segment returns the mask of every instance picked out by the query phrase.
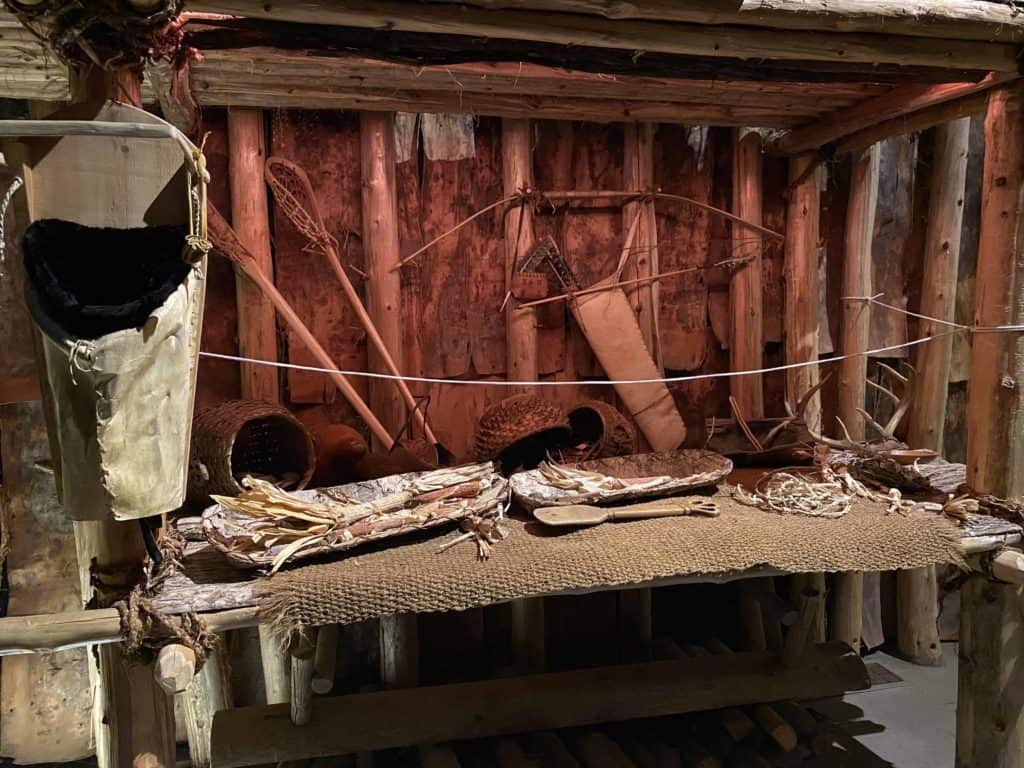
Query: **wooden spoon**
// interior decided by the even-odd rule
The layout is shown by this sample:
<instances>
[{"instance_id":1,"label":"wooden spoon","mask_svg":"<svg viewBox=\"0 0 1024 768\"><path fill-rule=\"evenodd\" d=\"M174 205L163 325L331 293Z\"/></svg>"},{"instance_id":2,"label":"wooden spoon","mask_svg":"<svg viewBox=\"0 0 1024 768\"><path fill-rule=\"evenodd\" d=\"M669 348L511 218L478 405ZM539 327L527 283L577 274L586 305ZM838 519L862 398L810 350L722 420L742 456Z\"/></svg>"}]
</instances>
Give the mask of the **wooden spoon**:
<instances>
[{"instance_id":1,"label":"wooden spoon","mask_svg":"<svg viewBox=\"0 0 1024 768\"><path fill-rule=\"evenodd\" d=\"M622 506L600 507L584 504L536 508L532 513L538 521L551 526L583 526L598 525L611 520L635 519L689 515L693 514L714 517L720 515L717 503L708 498L691 496L660 499L648 502Z\"/></svg>"}]
</instances>

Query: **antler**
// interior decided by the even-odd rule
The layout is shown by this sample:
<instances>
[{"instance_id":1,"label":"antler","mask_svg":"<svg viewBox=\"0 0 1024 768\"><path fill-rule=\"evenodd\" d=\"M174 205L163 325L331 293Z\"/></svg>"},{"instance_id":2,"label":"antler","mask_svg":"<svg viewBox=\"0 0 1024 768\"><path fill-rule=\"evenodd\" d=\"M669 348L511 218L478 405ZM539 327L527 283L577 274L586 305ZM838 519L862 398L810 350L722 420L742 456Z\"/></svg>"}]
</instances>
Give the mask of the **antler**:
<instances>
[{"instance_id":1,"label":"antler","mask_svg":"<svg viewBox=\"0 0 1024 768\"><path fill-rule=\"evenodd\" d=\"M895 431L910 407L915 392L916 378L916 370L908 363L903 363L907 374L906 376L886 364L879 362L878 366L893 378L903 384L902 396L897 396L893 391L867 378L866 383L890 399L895 403L895 410L887 423L883 426L876 422L864 408L856 408L865 420L865 423L879 433L883 440L895 440Z\"/></svg>"},{"instance_id":2,"label":"antler","mask_svg":"<svg viewBox=\"0 0 1024 768\"><path fill-rule=\"evenodd\" d=\"M843 439L835 439L824 436L814 430L810 424L804 422L808 432L815 441L836 449L846 451L862 451L862 446L852 439L843 421L837 417L837 422L844 435ZM797 405L795 416L802 419L805 410L812 397L830 380L835 371L831 371L803 395ZM792 409L788 401L786 405L788 411L792 414Z\"/></svg>"}]
</instances>

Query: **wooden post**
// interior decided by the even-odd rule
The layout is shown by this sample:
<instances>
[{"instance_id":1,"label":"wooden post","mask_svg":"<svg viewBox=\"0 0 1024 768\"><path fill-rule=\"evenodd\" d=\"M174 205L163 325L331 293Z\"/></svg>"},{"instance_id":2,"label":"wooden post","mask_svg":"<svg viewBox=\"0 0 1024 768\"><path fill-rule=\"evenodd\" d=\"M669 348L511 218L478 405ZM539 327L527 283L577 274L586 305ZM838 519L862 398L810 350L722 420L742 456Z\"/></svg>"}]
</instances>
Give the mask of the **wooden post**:
<instances>
[{"instance_id":1,"label":"wooden post","mask_svg":"<svg viewBox=\"0 0 1024 768\"><path fill-rule=\"evenodd\" d=\"M229 171L232 226L242 243L254 257L262 273L273 282L274 271L271 253L267 193L264 181L264 168L266 157L263 110L247 108L229 108L228 113ZM275 316L272 304L249 279L239 274L236 278L236 299L238 318L238 339L240 356L254 359L276 361L278 356ZM277 369L271 367L242 363L241 391L244 398L276 402L280 400Z\"/></svg>"},{"instance_id":2,"label":"wooden post","mask_svg":"<svg viewBox=\"0 0 1024 768\"><path fill-rule=\"evenodd\" d=\"M730 280L730 368L734 371L763 368L762 279L762 239L760 234L749 229L733 226L732 231L732 258L749 257L750 261L737 267ZM733 149L733 213L747 221L762 224L762 147L760 134L753 130L736 129ZM731 393L736 399L743 416L748 419L764 417L762 375L755 374L730 377Z\"/></svg>"},{"instance_id":3,"label":"wooden post","mask_svg":"<svg viewBox=\"0 0 1024 768\"><path fill-rule=\"evenodd\" d=\"M854 155L848 206L842 288L842 297L865 297L871 295L871 251L879 180L880 146L876 144ZM845 572L836 575L830 636L859 650L862 630L863 574L856 572ZM839 415L854 440L863 440L865 436L864 418L855 410L865 406L867 357L862 355L842 360L839 364ZM863 301L842 301L841 353L845 355L863 353L869 348L870 305Z\"/></svg>"},{"instance_id":4,"label":"wooden post","mask_svg":"<svg viewBox=\"0 0 1024 768\"><path fill-rule=\"evenodd\" d=\"M317 633L317 637L313 676L311 686L314 693L323 695L328 693L332 690L336 673L337 656L340 627L335 624L320 627Z\"/></svg>"},{"instance_id":5,"label":"wooden post","mask_svg":"<svg viewBox=\"0 0 1024 768\"><path fill-rule=\"evenodd\" d=\"M962 588L961 595L956 736L956 768L1020 768L1024 763L1024 709L1021 705L1020 693L1024 688L1024 665L1020 664L1022 638L1024 627L1020 607L1024 598L1024 590L1021 586L988 581L984 576L975 574Z\"/></svg>"},{"instance_id":6,"label":"wooden post","mask_svg":"<svg viewBox=\"0 0 1024 768\"><path fill-rule=\"evenodd\" d=\"M400 273L394 269L400 260L394 141L394 114L389 112L360 112L361 171L362 175L362 224L364 255L367 274L366 287L367 310L398 370L403 371ZM392 435L396 435L404 422L405 407L399 389L394 382L370 380L370 406ZM388 373L387 367L373 346L368 346L370 371Z\"/></svg>"},{"instance_id":7,"label":"wooden post","mask_svg":"<svg viewBox=\"0 0 1024 768\"><path fill-rule=\"evenodd\" d=\"M1019 693L1024 687L1024 666L1021 662L1021 640L1024 630L1021 614L1022 587L989 582L980 576L973 576L961 593L960 663L957 720L957 768L1019 768L1024 765L1024 712ZM975 323L982 327L1021 322L1024 299L1024 269L1019 256L1024 185L1024 93L1018 84L991 92L985 124L985 149L979 246L975 290ZM1020 494L1023 483L1021 464L1024 448L1024 409L1021 402L1024 379L1024 354L1020 334L975 333L972 338L968 414L967 482L975 491L1005 496Z\"/></svg>"},{"instance_id":8,"label":"wooden post","mask_svg":"<svg viewBox=\"0 0 1024 768\"><path fill-rule=\"evenodd\" d=\"M191 763L193 768L211 768L211 732L213 717L216 712L233 706L233 701L228 668L222 647L217 647L208 653L205 663L191 684L182 695L184 699L185 723Z\"/></svg>"},{"instance_id":9,"label":"wooden post","mask_svg":"<svg viewBox=\"0 0 1024 768\"><path fill-rule=\"evenodd\" d=\"M925 243L920 314L953 322L954 313L969 138L970 118L963 118L935 129L935 146L931 170L931 186ZM953 341L949 326L921 319L918 335L938 338L917 348L916 359L917 379L915 396L910 409L908 441L912 448L928 448L941 453ZM917 664L941 665L942 653L937 627L938 597L935 567L898 571L897 576L898 643L900 653Z\"/></svg>"},{"instance_id":10,"label":"wooden post","mask_svg":"<svg viewBox=\"0 0 1024 768\"><path fill-rule=\"evenodd\" d=\"M417 685L419 677L419 640L417 614L399 614L382 618L380 622L380 661L382 682L385 688L409 688Z\"/></svg>"},{"instance_id":11,"label":"wooden post","mask_svg":"<svg viewBox=\"0 0 1024 768\"><path fill-rule=\"evenodd\" d=\"M511 299L506 309L507 378L519 380L536 380L538 376L537 318L535 309L514 311L514 303ZM533 187L531 138L532 128L529 119L502 119L502 169L504 195L511 195ZM528 204L514 204L507 211L505 217L506 290L511 290L511 279L520 259L532 246L534 242L532 210Z\"/></svg>"},{"instance_id":12,"label":"wooden post","mask_svg":"<svg viewBox=\"0 0 1024 768\"><path fill-rule=\"evenodd\" d=\"M816 159L813 155L802 155L789 160L789 170L790 196L788 201L784 253L784 340L785 360L787 364L817 360L819 344L819 277L818 250L820 211L820 183L818 170L807 172ZM816 365L787 371L787 396L794 404L820 380ZM820 394L816 394L807 405L804 418L810 428L816 431L821 430L821 415Z\"/></svg>"},{"instance_id":13,"label":"wooden post","mask_svg":"<svg viewBox=\"0 0 1024 768\"><path fill-rule=\"evenodd\" d=\"M536 380L538 376L538 336L536 309L514 311L515 300L510 299L506 311L507 378L515 380ZM504 118L501 123L503 193L509 195L532 188L533 180L532 157L532 125L528 119ZM541 598L527 598L511 603L513 618L513 647L516 666L521 671L541 671L544 667L544 606ZM510 206L505 216L504 238L506 261L506 291L510 291L513 271L517 269L520 258L532 247L534 240L532 211L528 204Z\"/></svg>"},{"instance_id":14,"label":"wooden post","mask_svg":"<svg viewBox=\"0 0 1024 768\"><path fill-rule=\"evenodd\" d=\"M620 656L625 660L637 661L649 658L652 635L651 589L631 589L621 591L618 596L618 621L620 636ZM633 245L631 277L642 278L659 272L655 207L652 199L627 203L623 208L623 232L628 232L639 216ZM624 127L624 188L628 190L648 190L653 188L653 146L656 123L626 123ZM659 369L662 369L659 336L659 288L657 282L626 290L636 310L646 346Z\"/></svg>"},{"instance_id":15,"label":"wooden post","mask_svg":"<svg viewBox=\"0 0 1024 768\"><path fill-rule=\"evenodd\" d=\"M1023 95L1019 85L992 91L985 123L985 149L979 243L975 289L974 323L983 327L1024 322L1024 265L1020 264L1021 195L1024 176L1022 169L1022 146L1024 131L1021 112ZM975 333L971 339L968 415L967 483L976 491L1005 497L1024 493L1024 404L1024 338L1019 334Z\"/></svg>"},{"instance_id":16,"label":"wooden post","mask_svg":"<svg viewBox=\"0 0 1024 768\"><path fill-rule=\"evenodd\" d=\"M314 668L316 644L316 630L310 631L297 631L293 634L289 646L290 665L291 665L290 718L293 725L306 725L312 717L312 701L313 697L312 682Z\"/></svg>"}]
</instances>

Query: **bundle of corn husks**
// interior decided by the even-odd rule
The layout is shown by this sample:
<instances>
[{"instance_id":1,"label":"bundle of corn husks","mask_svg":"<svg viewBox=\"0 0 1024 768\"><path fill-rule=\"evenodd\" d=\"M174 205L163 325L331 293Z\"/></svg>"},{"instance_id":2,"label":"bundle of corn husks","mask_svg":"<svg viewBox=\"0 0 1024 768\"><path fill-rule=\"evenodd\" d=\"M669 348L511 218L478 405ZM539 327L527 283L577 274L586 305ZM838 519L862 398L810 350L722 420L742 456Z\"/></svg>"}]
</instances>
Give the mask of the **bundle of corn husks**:
<instances>
[{"instance_id":1,"label":"bundle of corn husks","mask_svg":"<svg viewBox=\"0 0 1024 768\"><path fill-rule=\"evenodd\" d=\"M370 542L453 522L461 522L476 542L482 558L486 556L490 546L503 536L500 524L507 496L507 484L490 462L423 473L395 476L339 488L289 493L261 480L246 476L242 483L245 490L237 497L212 496L216 504L203 514L203 529L208 540L236 564L245 567L268 567L273 574L285 563L323 553L346 550Z\"/></svg>"}]
</instances>

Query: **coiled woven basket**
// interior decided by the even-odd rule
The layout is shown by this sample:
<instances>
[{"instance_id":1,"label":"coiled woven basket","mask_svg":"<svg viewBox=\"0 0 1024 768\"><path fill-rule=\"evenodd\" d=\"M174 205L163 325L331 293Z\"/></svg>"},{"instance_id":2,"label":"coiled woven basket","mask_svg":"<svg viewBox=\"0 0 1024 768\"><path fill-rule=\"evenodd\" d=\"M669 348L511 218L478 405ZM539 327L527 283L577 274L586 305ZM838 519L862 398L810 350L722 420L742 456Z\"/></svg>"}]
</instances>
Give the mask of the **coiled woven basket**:
<instances>
[{"instance_id":1,"label":"coiled woven basket","mask_svg":"<svg viewBox=\"0 0 1024 768\"><path fill-rule=\"evenodd\" d=\"M309 432L287 409L275 404L261 401L239 400L226 402L197 415L193 423L189 469L188 500L204 504L212 494L235 496L243 490L238 481L246 475L270 476L282 480L290 477L287 490L304 489L312 476L316 466L315 448Z\"/></svg>"},{"instance_id":2,"label":"coiled woven basket","mask_svg":"<svg viewBox=\"0 0 1024 768\"><path fill-rule=\"evenodd\" d=\"M475 440L475 450L478 460L485 461L500 458L504 460L529 443L537 450L555 446L564 442L569 436L569 425L567 415L561 407L535 396L526 394L507 398L487 409L480 419Z\"/></svg>"},{"instance_id":3,"label":"coiled woven basket","mask_svg":"<svg viewBox=\"0 0 1024 768\"><path fill-rule=\"evenodd\" d=\"M562 461L571 462L633 454L636 449L636 431L632 423L615 407L605 402L594 400L584 400L579 402L568 411L568 418L572 432L573 446L562 451Z\"/></svg>"}]
</instances>

